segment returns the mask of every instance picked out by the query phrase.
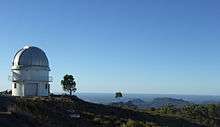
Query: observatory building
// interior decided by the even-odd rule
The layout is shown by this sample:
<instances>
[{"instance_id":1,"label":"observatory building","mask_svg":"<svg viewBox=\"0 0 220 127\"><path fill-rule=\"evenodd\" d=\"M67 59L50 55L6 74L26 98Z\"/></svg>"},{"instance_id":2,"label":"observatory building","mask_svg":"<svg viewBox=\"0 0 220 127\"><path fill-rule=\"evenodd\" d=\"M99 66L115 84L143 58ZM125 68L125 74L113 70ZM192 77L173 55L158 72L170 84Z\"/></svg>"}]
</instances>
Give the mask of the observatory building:
<instances>
[{"instance_id":1,"label":"observatory building","mask_svg":"<svg viewBox=\"0 0 220 127\"><path fill-rule=\"evenodd\" d=\"M37 47L31 46L25 46L25 47L19 50L15 55L12 64L12 75L10 79L12 80L12 95L15 96L48 96L49 94L50 88L49 81L50 83L49 71L50 71L48 59L44 51Z\"/></svg>"}]
</instances>

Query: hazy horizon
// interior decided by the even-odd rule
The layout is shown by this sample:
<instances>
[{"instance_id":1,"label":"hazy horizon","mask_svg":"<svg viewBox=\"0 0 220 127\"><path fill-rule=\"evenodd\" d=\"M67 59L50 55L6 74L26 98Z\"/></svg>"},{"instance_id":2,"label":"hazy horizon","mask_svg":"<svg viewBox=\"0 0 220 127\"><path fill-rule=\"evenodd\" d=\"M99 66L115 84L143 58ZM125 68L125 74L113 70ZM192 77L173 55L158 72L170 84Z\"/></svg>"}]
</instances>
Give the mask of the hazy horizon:
<instances>
[{"instance_id":1,"label":"hazy horizon","mask_svg":"<svg viewBox=\"0 0 220 127\"><path fill-rule=\"evenodd\" d=\"M14 0L13 2L5 1L0 1L0 33L1 37L0 58L0 90L11 89L11 83L8 79L13 57L17 51L27 45L37 46L45 51L48 58L51 70L50 74L54 80L51 84L51 92L62 92L60 81L65 74L71 74L75 76L77 80L77 86L78 92L100 92L113 93L120 90L124 93L168 94L201 95L219 95L220 87L220 45L219 41L220 25L220 2L216 0L211 1L203 0L196 0L192 1L188 0L182 1L168 0L170 1L156 0L139 1L131 0L92 1L86 0L75 1L43 0L34 1L24 0Z\"/></svg>"}]
</instances>

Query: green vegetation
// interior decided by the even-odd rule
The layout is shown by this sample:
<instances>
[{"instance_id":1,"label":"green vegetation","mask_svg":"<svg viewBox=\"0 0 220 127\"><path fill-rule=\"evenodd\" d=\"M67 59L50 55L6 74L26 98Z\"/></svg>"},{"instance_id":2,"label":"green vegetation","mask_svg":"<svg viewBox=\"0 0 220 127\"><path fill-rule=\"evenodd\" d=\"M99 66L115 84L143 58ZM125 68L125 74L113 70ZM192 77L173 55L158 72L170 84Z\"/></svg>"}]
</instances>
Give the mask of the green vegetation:
<instances>
[{"instance_id":1,"label":"green vegetation","mask_svg":"<svg viewBox=\"0 0 220 127\"><path fill-rule=\"evenodd\" d=\"M120 92L116 92L115 94L115 98L119 98L123 97L122 93Z\"/></svg>"},{"instance_id":2,"label":"green vegetation","mask_svg":"<svg viewBox=\"0 0 220 127\"><path fill-rule=\"evenodd\" d=\"M1 91L0 94L0 96L9 96L13 93L12 92L11 90L4 90L6 91Z\"/></svg>"},{"instance_id":3,"label":"green vegetation","mask_svg":"<svg viewBox=\"0 0 220 127\"><path fill-rule=\"evenodd\" d=\"M121 127L160 127L160 126L153 123L145 123L141 121L137 121L131 120L129 119L126 124L125 122Z\"/></svg>"},{"instance_id":4,"label":"green vegetation","mask_svg":"<svg viewBox=\"0 0 220 127\"><path fill-rule=\"evenodd\" d=\"M200 124L180 117L176 117L175 115L170 116L169 114L163 113L158 109L156 109L153 111L141 110L137 110L129 108L118 107L91 103L83 101L75 96L56 96L54 95L50 97L34 97L30 98L26 97L21 98L19 97L0 97L0 109L11 112L11 114L7 115L0 116L0 123L6 127L14 127L12 126L21 127L25 126L40 127L38 126L45 127L161 127L183 127L181 126L190 127L204 127ZM2 124L1 119L3 119L4 124Z\"/></svg>"},{"instance_id":5,"label":"green vegetation","mask_svg":"<svg viewBox=\"0 0 220 127\"><path fill-rule=\"evenodd\" d=\"M120 107L126 109L132 109L141 112L150 113L148 114L155 115L165 117L171 117L175 119L183 119L190 122L200 124L198 125L209 127L220 127L220 104L209 104L203 105L193 104L182 100L167 98L157 98L150 102L146 105L145 104L147 103L145 103L140 100L134 100L123 103L124 102L112 103L112 106ZM129 126L127 124L140 124L138 121L138 123L134 121L132 123L130 120L130 122L125 125ZM146 108L140 108L141 106L144 107L148 107ZM178 121L174 121L175 124ZM150 107L153 105L155 107ZM149 107L147 106L150 105ZM160 108L155 108L158 107Z\"/></svg>"},{"instance_id":6,"label":"green vegetation","mask_svg":"<svg viewBox=\"0 0 220 127\"><path fill-rule=\"evenodd\" d=\"M72 75L68 75L68 74L64 76L63 79L62 81L61 79L61 84L63 88L64 91L68 91L70 94L71 97L73 91L74 93L76 90L76 82L73 80L75 80Z\"/></svg>"},{"instance_id":7,"label":"green vegetation","mask_svg":"<svg viewBox=\"0 0 220 127\"><path fill-rule=\"evenodd\" d=\"M186 120L194 122L208 127L219 127L220 125L220 105L210 104L206 104L208 105L193 105L185 106L182 108L176 108L175 106L171 105L166 106L158 109L154 109L146 110L146 112L156 113L156 114L173 116L176 117L186 119Z\"/></svg>"}]
</instances>

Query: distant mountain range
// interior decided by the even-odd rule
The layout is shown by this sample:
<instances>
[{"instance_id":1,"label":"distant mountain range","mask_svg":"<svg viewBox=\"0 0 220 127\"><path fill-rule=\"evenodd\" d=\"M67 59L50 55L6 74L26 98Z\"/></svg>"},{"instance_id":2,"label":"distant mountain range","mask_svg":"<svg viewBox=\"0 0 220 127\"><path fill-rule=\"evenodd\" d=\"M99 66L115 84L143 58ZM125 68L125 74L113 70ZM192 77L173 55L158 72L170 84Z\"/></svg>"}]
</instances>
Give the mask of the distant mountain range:
<instances>
[{"instance_id":1,"label":"distant mountain range","mask_svg":"<svg viewBox=\"0 0 220 127\"><path fill-rule=\"evenodd\" d=\"M183 106L194 104L188 101L186 101L182 99L177 99L165 97L161 98L156 98L151 101L147 102L142 100L143 99L136 99L130 100L126 102L114 102L109 105L118 106L126 106L136 108L142 108L140 109L149 108L159 108L170 105L174 106L178 108L185 107Z\"/></svg>"},{"instance_id":2,"label":"distant mountain range","mask_svg":"<svg viewBox=\"0 0 220 127\"><path fill-rule=\"evenodd\" d=\"M147 102L151 102L153 99L158 98L164 98L164 97L168 98L183 99L183 100L191 102L195 104L206 104L211 103L220 104L220 96L208 95L184 95L166 94L134 94L126 93L128 94L123 94L123 97L119 99L122 102L128 102L129 100L133 100L138 98L142 100ZM115 98L115 94L113 93L76 93L78 97L84 100L95 103L104 104L108 104L114 102L118 102L118 99Z\"/></svg>"}]
</instances>

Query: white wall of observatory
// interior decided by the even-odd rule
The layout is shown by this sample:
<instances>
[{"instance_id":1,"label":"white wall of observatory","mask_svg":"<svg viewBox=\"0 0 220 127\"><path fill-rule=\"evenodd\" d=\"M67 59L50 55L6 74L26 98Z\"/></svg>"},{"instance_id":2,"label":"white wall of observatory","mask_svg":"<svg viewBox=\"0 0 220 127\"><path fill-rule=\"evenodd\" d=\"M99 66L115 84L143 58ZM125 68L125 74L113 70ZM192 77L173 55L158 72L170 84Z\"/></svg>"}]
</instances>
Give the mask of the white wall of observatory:
<instances>
[{"instance_id":1,"label":"white wall of observatory","mask_svg":"<svg viewBox=\"0 0 220 127\"><path fill-rule=\"evenodd\" d=\"M23 70L13 70L12 73L14 74L12 74L15 81L15 82L12 83L12 95L15 96L48 96L49 86L49 82L48 84L49 78L49 72L48 70L36 67L30 67ZM16 82L16 86L15 84Z\"/></svg>"}]
</instances>

